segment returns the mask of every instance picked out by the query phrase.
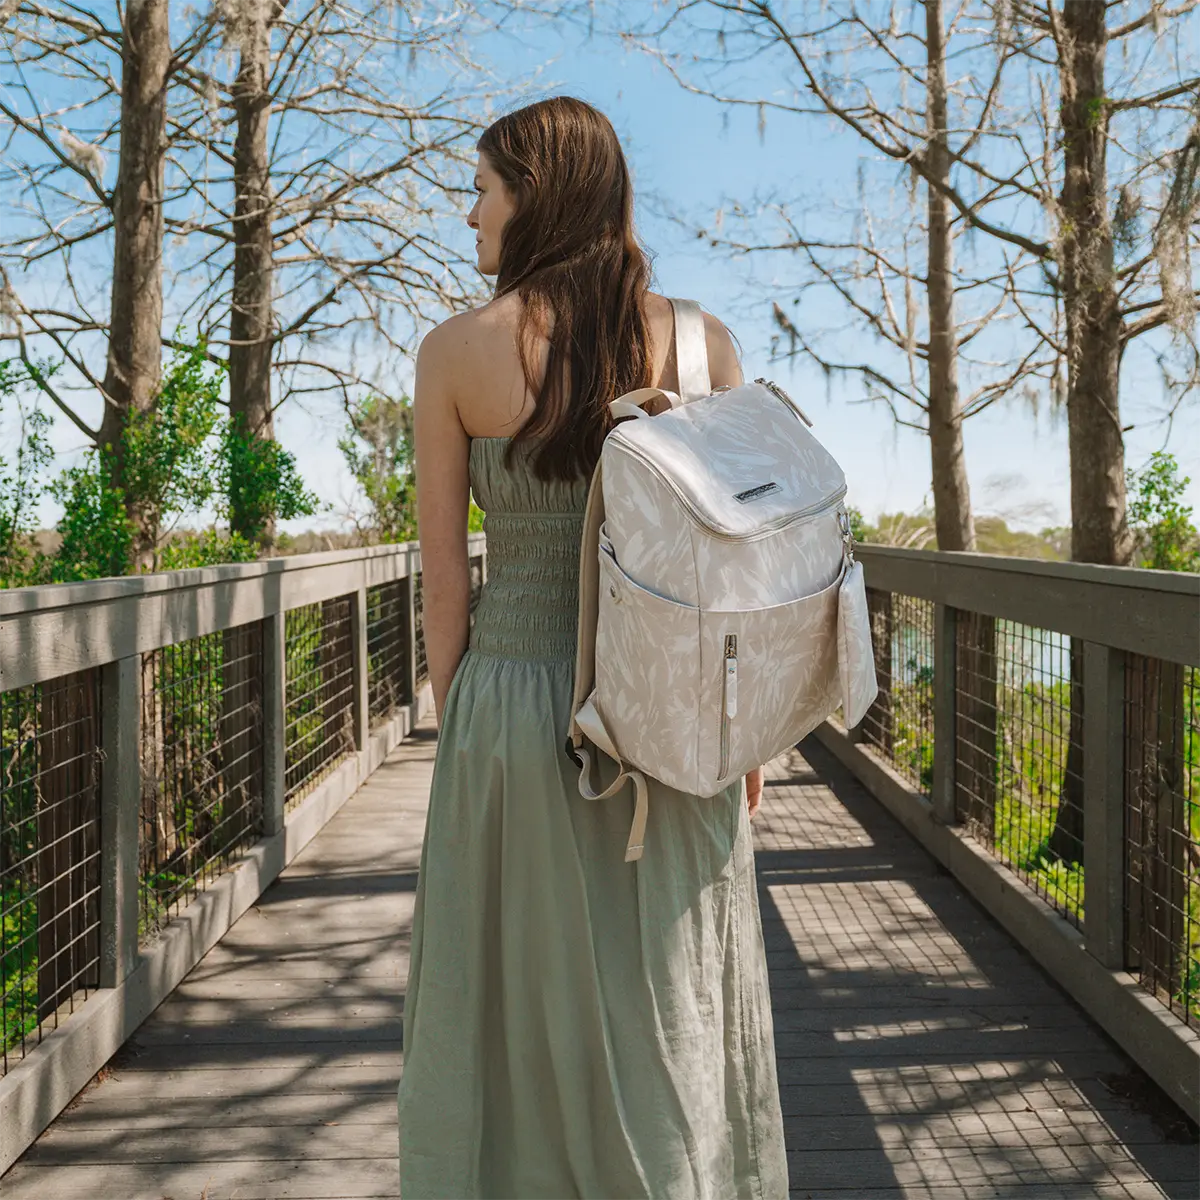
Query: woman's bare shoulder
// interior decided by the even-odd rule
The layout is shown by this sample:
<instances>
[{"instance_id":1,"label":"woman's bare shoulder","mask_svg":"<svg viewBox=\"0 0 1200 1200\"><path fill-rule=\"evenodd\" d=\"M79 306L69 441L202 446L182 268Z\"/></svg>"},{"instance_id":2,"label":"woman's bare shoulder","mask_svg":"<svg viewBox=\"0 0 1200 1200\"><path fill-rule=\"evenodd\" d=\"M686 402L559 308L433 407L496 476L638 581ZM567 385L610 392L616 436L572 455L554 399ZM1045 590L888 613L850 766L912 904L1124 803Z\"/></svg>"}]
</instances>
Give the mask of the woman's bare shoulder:
<instances>
[{"instance_id":1,"label":"woman's bare shoulder","mask_svg":"<svg viewBox=\"0 0 1200 1200\"><path fill-rule=\"evenodd\" d=\"M519 316L519 300L510 295L450 316L428 331L422 340L418 351L419 362L451 371L458 376L477 359L487 360L493 357L502 345L511 345Z\"/></svg>"}]
</instances>

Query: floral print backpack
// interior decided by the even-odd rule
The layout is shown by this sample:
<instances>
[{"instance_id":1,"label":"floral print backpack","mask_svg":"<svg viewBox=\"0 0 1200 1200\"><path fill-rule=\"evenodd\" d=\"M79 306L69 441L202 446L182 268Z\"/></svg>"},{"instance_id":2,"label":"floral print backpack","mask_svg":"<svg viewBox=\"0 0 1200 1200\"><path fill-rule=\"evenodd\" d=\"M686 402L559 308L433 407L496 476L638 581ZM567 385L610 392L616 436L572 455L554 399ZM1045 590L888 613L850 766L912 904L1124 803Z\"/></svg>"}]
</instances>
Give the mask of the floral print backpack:
<instances>
[{"instance_id":1,"label":"floral print backpack","mask_svg":"<svg viewBox=\"0 0 1200 1200\"><path fill-rule=\"evenodd\" d=\"M847 727L858 724L877 693L862 567L854 558L843 470L811 432L811 421L781 388L765 380L711 391L702 313L694 301L673 300L680 396L647 387L612 402L613 416L637 418L617 424L607 437L589 490L581 552L578 655L568 752L581 770L579 790L586 798L606 799L630 780L637 800L625 861L640 858L648 814L647 775L692 795L711 796L792 746L841 706ZM601 792L591 783L593 745L618 762L618 776ZM667 406L652 417L648 405Z\"/></svg>"}]
</instances>

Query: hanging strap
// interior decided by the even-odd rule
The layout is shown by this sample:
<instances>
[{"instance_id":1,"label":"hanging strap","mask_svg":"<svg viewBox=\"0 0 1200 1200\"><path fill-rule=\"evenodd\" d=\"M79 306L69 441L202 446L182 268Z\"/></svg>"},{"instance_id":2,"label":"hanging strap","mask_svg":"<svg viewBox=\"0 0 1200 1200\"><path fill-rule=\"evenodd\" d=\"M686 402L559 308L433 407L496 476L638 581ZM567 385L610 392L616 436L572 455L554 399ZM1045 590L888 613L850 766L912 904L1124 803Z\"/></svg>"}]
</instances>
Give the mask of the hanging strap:
<instances>
[{"instance_id":1,"label":"hanging strap","mask_svg":"<svg viewBox=\"0 0 1200 1200\"><path fill-rule=\"evenodd\" d=\"M712 390L702 309L695 301L672 298L670 302L674 313L674 338L679 384L679 393L685 403L710 395Z\"/></svg>"},{"instance_id":2,"label":"hanging strap","mask_svg":"<svg viewBox=\"0 0 1200 1200\"><path fill-rule=\"evenodd\" d=\"M581 738L575 749L576 763L581 767L579 790L583 798L599 800L611 797L628 781L633 784L635 795L635 809L625 854L625 862L634 862L642 857L648 814L648 787L644 774L640 771L627 769L593 701L590 697L574 715L576 725L596 747L614 760L618 768L617 774L608 787L600 792L592 782L592 754Z\"/></svg>"}]
</instances>

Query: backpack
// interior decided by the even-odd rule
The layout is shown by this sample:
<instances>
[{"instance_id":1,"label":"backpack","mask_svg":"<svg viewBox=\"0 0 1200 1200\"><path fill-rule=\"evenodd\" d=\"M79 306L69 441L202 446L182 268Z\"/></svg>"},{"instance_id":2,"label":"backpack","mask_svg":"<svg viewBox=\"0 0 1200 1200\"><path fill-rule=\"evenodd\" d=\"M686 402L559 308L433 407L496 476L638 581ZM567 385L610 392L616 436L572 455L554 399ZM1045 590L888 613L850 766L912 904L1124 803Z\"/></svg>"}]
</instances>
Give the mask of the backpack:
<instances>
[{"instance_id":1,"label":"backpack","mask_svg":"<svg viewBox=\"0 0 1200 1200\"><path fill-rule=\"evenodd\" d=\"M581 548L578 651L567 753L580 769L579 792L588 799L607 799L630 780L635 790L635 812L625 861L640 859L648 815L647 775L692 795L710 797L798 742L841 704L846 727L858 724L878 693L861 563L855 562L842 468L810 432L811 421L783 389L765 380L711 391L702 312L692 301L672 300L681 396L650 387L629 393L610 404L614 418L628 417L607 434L589 489ZM590 743L616 761L619 773L601 792L593 785ZM647 413L650 404L667 405L658 416Z\"/></svg>"}]
</instances>

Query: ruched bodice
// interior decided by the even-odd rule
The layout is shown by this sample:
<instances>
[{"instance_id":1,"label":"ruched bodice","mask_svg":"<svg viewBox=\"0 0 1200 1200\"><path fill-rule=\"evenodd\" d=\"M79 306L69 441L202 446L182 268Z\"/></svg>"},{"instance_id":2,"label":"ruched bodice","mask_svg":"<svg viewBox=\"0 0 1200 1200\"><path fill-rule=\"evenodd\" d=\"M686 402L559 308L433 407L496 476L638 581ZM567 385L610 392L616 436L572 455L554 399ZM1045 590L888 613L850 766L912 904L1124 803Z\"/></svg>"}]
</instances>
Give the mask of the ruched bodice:
<instances>
[{"instance_id":1,"label":"ruched bodice","mask_svg":"<svg viewBox=\"0 0 1200 1200\"><path fill-rule=\"evenodd\" d=\"M580 540L588 487L587 479L541 481L532 472L528 442L517 445L511 470L504 462L509 438L473 438L470 449L470 480L476 501L485 512L484 528L487 538L487 576L471 633L470 648L476 652L524 660L574 660L576 642Z\"/></svg>"}]
</instances>

